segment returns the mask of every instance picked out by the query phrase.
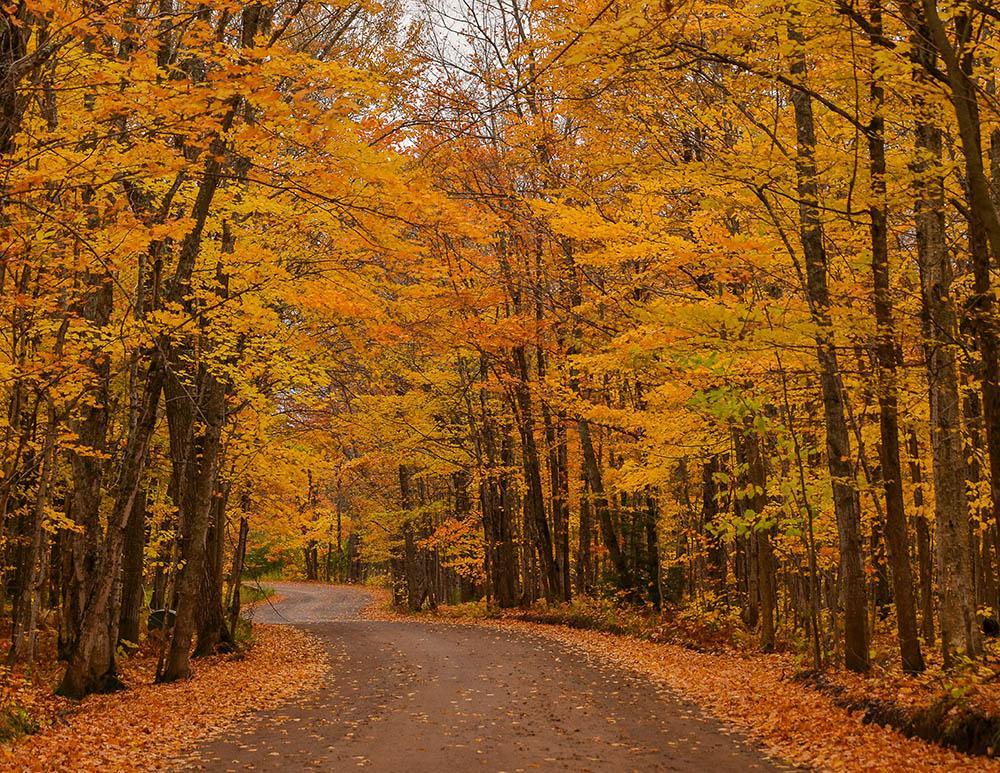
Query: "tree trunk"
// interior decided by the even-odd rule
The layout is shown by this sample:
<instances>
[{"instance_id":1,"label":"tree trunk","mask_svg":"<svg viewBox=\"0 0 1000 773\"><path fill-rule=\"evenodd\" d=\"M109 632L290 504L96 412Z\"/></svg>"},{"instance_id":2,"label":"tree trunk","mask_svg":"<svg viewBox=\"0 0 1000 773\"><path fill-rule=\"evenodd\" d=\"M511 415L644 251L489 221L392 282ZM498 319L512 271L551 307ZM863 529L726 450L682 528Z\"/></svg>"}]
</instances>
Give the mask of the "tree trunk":
<instances>
[{"instance_id":1,"label":"tree trunk","mask_svg":"<svg viewBox=\"0 0 1000 773\"><path fill-rule=\"evenodd\" d=\"M577 592L582 595L588 595L592 590L594 572L592 552L592 501L585 466L581 466L581 488L579 510L579 541L576 578L577 584Z\"/></svg>"},{"instance_id":2,"label":"tree trunk","mask_svg":"<svg viewBox=\"0 0 1000 773\"><path fill-rule=\"evenodd\" d=\"M944 218L944 183L941 170L942 138L940 129L921 118L916 128L917 157L914 167L919 185L916 195L917 248L921 279L923 312L926 317L929 337L924 346L931 411L931 442L933 455L939 607L942 649L946 666L952 665L959 656L977 656L981 646L973 596L969 534L969 515L965 487L965 463L961 436L959 383L955 347L958 331L956 309L951 293L952 271L946 240ZM934 69L936 56L928 44L930 31L917 20L911 42L924 71ZM914 75L919 82L925 79L925 72L917 70ZM917 108L926 114L927 107L918 102Z\"/></svg>"},{"instance_id":3,"label":"tree trunk","mask_svg":"<svg viewBox=\"0 0 1000 773\"><path fill-rule=\"evenodd\" d=\"M902 469L899 450L898 396L893 314L890 284L886 200L886 169L883 108L884 91L877 65L873 65L871 96L873 111L868 138L872 202L869 209L875 318L877 327L876 354L877 363L880 436L879 452L882 482L885 496L885 537L895 598L897 632L903 671L912 674L920 673L924 667L917 631L916 612L902 482ZM882 35L882 12L880 0L871 0L870 33L873 49Z\"/></svg>"},{"instance_id":4,"label":"tree trunk","mask_svg":"<svg viewBox=\"0 0 1000 773\"><path fill-rule=\"evenodd\" d=\"M646 547L646 569L648 576L648 600L657 611L661 608L662 598L660 583L660 563L659 556L658 523L659 510L655 497L651 494L646 495L646 506L643 520L645 533Z\"/></svg>"},{"instance_id":5,"label":"tree trunk","mask_svg":"<svg viewBox=\"0 0 1000 773\"><path fill-rule=\"evenodd\" d=\"M772 652L775 646L777 601L776 594L776 560L774 555L773 536L776 530L774 525L766 525L761 522L765 517L764 512L768 502L767 491L767 468L760 438L753 426L752 417L748 417L742 434L747 468L747 482L751 488L747 503L748 509L752 511L756 522L753 532L757 550L757 589L759 600L760 645L763 652Z\"/></svg>"},{"instance_id":6,"label":"tree trunk","mask_svg":"<svg viewBox=\"0 0 1000 773\"><path fill-rule=\"evenodd\" d=\"M554 559L552 534L549 528L541 479L541 466L534 431L533 407L528 379L527 357L524 347L516 347L513 352L516 382L514 387L516 402L518 427L521 441L522 463L525 481L525 517L531 524L536 550L541 566L542 590L547 601L554 601L557 597L561 575Z\"/></svg>"},{"instance_id":7,"label":"tree trunk","mask_svg":"<svg viewBox=\"0 0 1000 773\"><path fill-rule=\"evenodd\" d=\"M68 665L57 692L68 697L78 698L92 692L104 692L120 688L115 661L115 649L119 611L115 606L113 592L119 580L118 571L124 518L116 523L113 515L106 532L102 529L100 512L106 438L110 415L110 362L95 350L88 363L94 375L91 403L81 408L76 427L78 449L71 453L73 477L73 517L81 529L69 539L68 552L73 569L68 590L71 637L67 649ZM86 280L93 288L82 302L81 315L98 330L107 325L111 315L113 298L111 282L102 276L89 274ZM114 539L111 545L105 537Z\"/></svg>"},{"instance_id":8,"label":"tree trunk","mask_svg":"<svg viewBox=\"0 0 1000 773\"><path fill-rule=\"evenodd\" d=\"M829 311L830 302L827 280L827 258L819 209L819 184L815 157L816 139L811 95L803 88L792 88L791 94L796 126L796 169L801 241L805 262L805 281L810 310L817 328L816 338L826 431L827 463L831 479L840 546L841 583L845 608L844 643L845 666L854 671L866 671L869 666L869 636L867 624L867 598L861 537L859 500L854 480L851 445L845 413L844 398ZM801 83L805 81L807 70L803 37L799 28L799 11L792 9L788 25L788 34L792 43L791 76Z\"/></svg>"},{"instance_id":9,"label":"tree trunk","mask_svg":"<svg viewBox=\"0 0 1000 773\"><path fill-rule=\"evenodd\" d=\"M706 578L717 602L724 602L727 597L727 559L724 539L716 521L721 512L720 501L721 492L717 475L724 472L724 456L717 453L705 461L702 467L701 488L702 493L701 530L707 543L706 558Z\"/></svg>"},{"instance_id":10,"label":"tree trunk","mask_svg":"<svg viewBox=\"0 0 1000 773\"><path fill-rule=\"evenodd\" d=\"M231 595L229 609L229 628L235 637L241 609L241 586L245 560L249 528L248 519L244 516L240 520L238 541L233 557L233 561L230 576L230 591Z\"/></svg>"},{"instance_id":11,"label":"tree trunk","mask_svg":"<svg viewBox=\"0 0 1000 773\"><path fill-rule=\"evenodd\" d=\"M221 433L225 418L225 386L202 366L198 387L198 414L203 424L200 435L193 438L189 445L190 458L186 460L186 474L179 486L179 498L185 535L182 553L184 561L177 584L177 610L165 666L158 680L166 683L190 676L190 656L196 621L196 616L207 558L207 540L221 447ZM167 420L186 421L187 411L177 412L173 406L181 401L168 401Z\"/></svg>"},{"instance_id":12,"label":"tree trunk","mask_svg":"<svg viewBox=\"0 0 1000 773\"><path fill-rule=\"evenodd\" d=\"M203 573L197 617L197 642L194 657L201 657L232 649L233 639L230 630L227 626L222 594L223 586L223 575L225 516L229 490L229 486L225 486L213 496L209 530L206 541L206 556L205 569Z\"/></svg>"},{"instance_id":13,"label":"tree trunk","mask_svg":"<svg viewBox=\"0 0 1000 773\"><path fill-rule=\"evenodd\" d=\"M126 526L123 549L122 600L118 640L119 646L134 647L140 642L141 618L144 601L143 568L144 562L147 492L143 489L138 492Z\"/></svg>"},{"instance_id":14,"label":"tree trunk","mask_svg":"<svg viewBox=\"0 0 1000 773\"><path fill-rule=\"evenodd\" d=\"M583 456L584 468L592 498L591 503L596 514L602 541L608 553L615 571L618 587L624 590L632 590L631 576L614 524L603 482L602 472L598 462L591 435L589 422L581 417L578 421L578 430Z\"/></svg>"},{"instance_id":15,"label":"tree trunk","mask_svg":"<svg viewBox=\"0 0 1000 773\"><path fill-rule=\"evenodd\" d=\"M58 428L54 409L50 401L48 406L46 427L41 452L41 468L36 486L35 500L31 512L26 533L27 545L16 568L18 591L12 601L12 617L11 640L7 662L23 661L32 664L36 653L37 628L38 616L42 601L48 554L45 548L44 515L50 499L50 491L55 465L55 441Z\"/></svg>"},{"instance_id":16,"label":"tree trunk","mask_svg":"<svg viewBox=\"0 0 1000 773\"><path fill-rule=\"evenodd\" d=\"M923 467L921 461L918 437L914 428L910 427L907 434L908 438L907 443L910 475L913 486L914 509L915 513L914 517L916 537L921 616L921 633L927 646L933 645L935 641L933 579L933 555L929 526L925 512L925 501L923 485Z\"/></svg>"}]
</instances>

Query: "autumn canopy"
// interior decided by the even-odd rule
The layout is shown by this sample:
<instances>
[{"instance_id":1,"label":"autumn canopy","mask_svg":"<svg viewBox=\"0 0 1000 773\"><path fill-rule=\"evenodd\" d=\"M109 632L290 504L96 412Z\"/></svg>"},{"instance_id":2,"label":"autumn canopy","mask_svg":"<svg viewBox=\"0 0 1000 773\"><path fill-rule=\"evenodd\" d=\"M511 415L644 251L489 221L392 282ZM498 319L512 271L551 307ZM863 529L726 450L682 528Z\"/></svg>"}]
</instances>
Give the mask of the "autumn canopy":
<instances>
[{"instance_id":1,"label":"autumn canopy","mask_svg":"<svg viewBox=\"0 0 1000 773\"><path fill-rule=\"evenodd\" d=\"M660 615L691 632L722 631L752 649L796 651L807 666L867 672L874 662L912 674L986 662L1000 604L1000 328L993 284L1000 269L1000 107L994 75L1000 50L1000 10L990 0L765 0L748 2L612 0L312 2L15 0L0 9L0 604L9 625L9 663L27 665L53 651L63 663L58 691L73 698L120 687L119 659L158 634L157 681L187 678L197 657L240 646L241 581L278 570L312 579L382 582L409 611L468 601L503 609L590 599Z\"/></svg>"}]
</instances>

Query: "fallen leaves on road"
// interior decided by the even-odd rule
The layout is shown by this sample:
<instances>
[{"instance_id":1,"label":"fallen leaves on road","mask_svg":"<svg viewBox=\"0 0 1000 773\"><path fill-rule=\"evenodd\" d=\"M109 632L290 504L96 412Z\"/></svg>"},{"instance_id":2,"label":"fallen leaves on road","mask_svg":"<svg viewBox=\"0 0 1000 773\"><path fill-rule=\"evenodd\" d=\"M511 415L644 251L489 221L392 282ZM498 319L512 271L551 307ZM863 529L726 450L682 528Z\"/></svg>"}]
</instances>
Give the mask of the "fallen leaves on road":
<instances>
[{"instance_id":1,"label":"fallen leaves on road","mask_svg":"<svg viewBox=\"0 0 1000 773\"><path fill-rule=\"evenodd\" d=\"M527 623L500 623L504 626L530 630L588 654L597 655L620 666L642 672L670 690L694 702L714 716L740 727L775 757L796 764L831 770L871 771L1000 770L1000 762L966 756L920 740L909 739L892 730L861 722L861 715L838 707L829 697L791 680L786 660L781 655L744 658L734 655L698 653L677 645L645 642L621 636Z\"/></svg>"},{"instance_id":2,"label":"fallen leaves on road","mask_svg":"<svg viewBox=\"0 0 1000 773\"><path fill-rule=\"evenodd\" d=\"M693 702L709 714L742 730L776 760L823 770L846 771L1000 771L1000 761L966 755L916 739L910 739L890 729L862 722L861 714L841 708L830 697L791 678L797 669L787 656L702 653L676 644L656 643L621 635L511 619L447 618L448 623L481 625L556 640L576 652L640 673L673 694ZM409 617L375 603L366 613L371 618L435 622L434 616Z\"/></svg>"},{"instance_id":3,"label":"fallen leaves on road","mask_svg":"<svg viewBox=\"0 0 1000 773\"><path fill-rule=\"evenodd\" d=\"M78 704L63 703L61 714L51 726L10 746L0 746L0 769L23 771L146 771L164 768L187 747L231 730L250 713L279 705L301 691L319 683L329 666L324 649L315 638L292 627L257 624L254 629L256 643L243 657L218 656L197 660L193 679L163 686L152 684L153 660L133 657L124 667L127 682L136 686L125 692L90 697Z\"/></svg>"}]
</instances>

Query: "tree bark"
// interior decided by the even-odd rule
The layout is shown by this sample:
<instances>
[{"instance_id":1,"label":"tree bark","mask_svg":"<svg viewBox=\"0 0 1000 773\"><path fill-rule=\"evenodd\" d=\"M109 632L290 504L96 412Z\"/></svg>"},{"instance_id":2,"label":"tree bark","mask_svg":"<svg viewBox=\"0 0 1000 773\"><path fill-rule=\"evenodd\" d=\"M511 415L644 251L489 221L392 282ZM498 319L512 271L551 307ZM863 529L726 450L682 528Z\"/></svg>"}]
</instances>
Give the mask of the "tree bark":
<instances>
[{"instance_id":1,"label":"tree bark","mask_svg":"<svg viewBox=\"0 0 1000 773\"><path fill-rule=\"evenodd\" d=\"M229 609L229 627L235 638L241 609L241 586L245 560L249 528L248 519L244 516L240 520L238 540L234 553L232 567L230 575L230 591L231 595Z\"/></svg>"},{"instance_id":2,"label":"tree bark","mask_svg":"<svg viewBox=\"0 0 1000 773\"><path fill-rule=\"evenodd\" d=\"M955 350L958 331L955 303L951 294L952 270L946 242L944 218L944 182L941 170L942 138L940 128L921 116L916 127L917 156L914 166L918 183L916 203L917 249L922 291L922 306L929 337L924 347L931 412L931 439L934 472L937 572L942 650L946 666L953 665L960 656L976 656L982 647L976 618L972 582L969 531L969 514L965 486L965 460L962 446L958 368ZM932 35L918 14L912 14L910 20L913 27L912 43L922 69L914 73L919 85L934 67L936 56L928 41ZM929 108L918 101L917 108L924 116ZM923 0L924 12L933 3ZM956 106L956 111L965 114L965 106ZM938 42L941 29L932 37Z\"/></svg>"},{"instance_id":3,"label":"tree bark","mask_svg":"<svg viewBox=\"0 0 1000 773\"><path fill-rule=\"evenodd\" d=\"M845 609L844 644L845 665L852 671L864 672L869 668L869 636L867 624L867 597L861 539L860 508L855 482L850 439L845 413L843 390L829 312L830 302L827 280L827 260L822 223L820 218L818 175L815 157L816 142L812 98L804 88L792 88L791 94L796 126L796 169L801 241L805 262L805 287L813 319L817 327L816 341L826 429L827 463L831 479L840 546L841 583ZM801 83L806 77L805 42L799 27L799 11L792 9L788 25L789 38L792 43L791 76Z\"/></svg>"},{"instance_id":4,"label":"tree bark","mask_svg":"<svg viewBox=\"0 0 1000 773\"><path fill-rule=\"evenodd\" d=\"M541 478L541 466L535 436L532 402L528 379L527 356L524 347L516 347L512 353L515 369L515 391L518 428L521 442L522 464L525 481L525 517L530 522L534 535L536 552L541 566L542 590L547 601L555 601L561 582L561 575L554 559L553 542L547 518Z\"/></svg>"},{"instance_id":5,"label":"tree bark","mask_svg":"<svg viewBox=\"0 0 1000 773\"><path fill-rule=\"evenodd\" d=\"M583 456L584 468L591 494L591 504L596 515L601 538L615 571L617 586L623 590L632 590L631 574L614 525L608 499L604 488L602 472L595 451L588 421L581 417L578 421L578 430Z\"/></svg>"},{"instance_id":6,"label":"tree bark","mask_svg":"<svg viewBox=\"0 0 1000 773\"><path fill-rule=\"evenodd\" d=\"M871 193L870 218L874 307L877 330L875 349L878 368L878 395L880 436L879 453L882 483L886 502L884 530L896 606L897 635L903 669L906 673L915 674L924 670L924 664L917 632L916 612L902 482L902 467L899 450L898 396L893 312L890 284L886 199L886 169L883 108L884 91L877 65L873 64L871 95L873 111L868 136ZM871 0L869 35L874 49L882 35L882 9L880 0Z\"/></svg>"},{"instance_id":7,"label":"tree bark","mask_svg":"<svg viewBox=\"0 0 1000 773\"><path fill-rule=\"evenodd\" d=\"M910 427L907 433L907 443L910 475L913 486L914 517L916 537L921 617L921 634L928 647L935 643L933 576L933 552L931 542L929 525L925 512L925 500L923 484L923 468L920 456L919 442L915 429Z\"/></svg>"},{"instance_id":8,"label":"tree bark","mask_svg":"<svg viewBox=\"0 0 1000 773\"><path fill-rule=\"evenodd\" d=\"M179 502L184 538L182 553L184 561L177 583L177 610L165 666L157 681L168 682L189 677L191 648L196 625L196 615L207 557L207 537L221 449L221 434L225 419L225 385L202 365L198 386L198 411L202 424L200 433L188 444L190 456L185 461L185 476L179 483ZM187 410L178 415L175 406L183 400L168 402L167 420L186 422Z\"/></svg>"},{"instance_id":9,"label":"tree bark","mask_svg":"<svg viewBox=\"0 0 1000 773\"><path fill-rule=\"evenodd\" d=\"M232 649L234 643L230 628L227 626L222 594L223 584L224 534L229 487L224 485L213 496L209 528L206 540L206 559L200 591L201 596L197 613L197 642L193 656L201 657Z\"/></svg>"},{"instance_id":10,"label":"tree bark","mask_svg":"<svg viewBox=\"0 0 1000 773\"><path fill-rule=\"evenodd\" d=\"M137 646L140 638L141 618L144 601L143 568L144 560L147 492L143 489L138 492L126 526L123 549L122 592L122 601L118 637L119 646Z\"/></svg>"}]
</instances>

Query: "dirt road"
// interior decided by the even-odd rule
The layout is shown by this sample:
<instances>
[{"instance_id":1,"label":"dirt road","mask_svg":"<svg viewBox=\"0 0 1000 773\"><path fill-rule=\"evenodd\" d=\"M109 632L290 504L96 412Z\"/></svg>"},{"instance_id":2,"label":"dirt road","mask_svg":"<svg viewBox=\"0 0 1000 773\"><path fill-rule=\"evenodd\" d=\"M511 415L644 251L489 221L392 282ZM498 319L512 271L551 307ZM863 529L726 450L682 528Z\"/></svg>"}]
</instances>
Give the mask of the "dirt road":
<instances>
[{"instance_id":1,"label":"dirt road","mask_svg":"<svg viewBox=\"0 0 1000 773\"><path fill-rule=\"evenodd\" d=\"M257 621L297 625L323 639L334 664L321 689L279 710L257 714L242 734L221 739L197 750L194 766L213 771L244 770L346 770L361 767L376 771L436 772L556 770L587 771L772 771L776 768L735 733L701 716L697 708L655 690L647 681L579 654L549 640L475 626L362 620L358 614L370 599L361 589L288 583L276 585L282 601L257 609Z\"/></svg>"}]
</instances>

